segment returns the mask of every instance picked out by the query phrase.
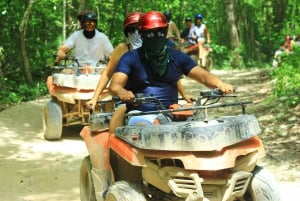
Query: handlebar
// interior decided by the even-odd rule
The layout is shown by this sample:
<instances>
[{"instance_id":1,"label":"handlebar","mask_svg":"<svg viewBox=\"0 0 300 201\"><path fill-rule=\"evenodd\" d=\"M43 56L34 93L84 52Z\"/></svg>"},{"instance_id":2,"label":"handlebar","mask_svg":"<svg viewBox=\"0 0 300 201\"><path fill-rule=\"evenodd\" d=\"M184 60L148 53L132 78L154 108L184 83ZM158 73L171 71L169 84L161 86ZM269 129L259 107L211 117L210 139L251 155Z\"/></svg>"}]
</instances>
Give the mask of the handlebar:
<instances>
[{"instance_id":1,"label":"handlebar","mask_svg":"<svg viewBox=\"0 0 300 201\"><path fill-rule=\"evenodd\" d=\"M64 66L66 66L67 61L72 61L76 63L78 67L80 66L79 61L74 57L76 56L72 56L66 55L63 60L64 60ZM59 63L58 61L56 64L56 58L59 56L55 54L54 56L53 54L54 60L55 60L54 65L58 65Z\"/></svg>"},{"instance_id":2,"label":"handlebar","mask_svg":"<svg viewBox=\"0 0 300 201\"><path fill-rule=\"evenodd\" d=\"M121 101L120 97L116 96L114 96L113 95L112 100L116 102L120 102L131 103L141 104L147 102L161 102L156 97L150 96L143 96L145 95L141 93L137 93L136 95L135 93L135 98L133 100L127 101Z\"/></svg>"},{"instance_id":3,"label":"handlebar","mask_svg":"<svg viewBox=\"0 0 300 201\"><path fill-rule=\"evenodd\" d=\"M76 63L77 67L81 67L83 65L79 63L78 59L74 56L67 55L63 58L65 59L61 59L64 61L64 66L66 66L67 61L71 61ZM107 64L108 62L109 61L105 60L100 59L98 62L98 64ZM54 60L57 60L55 59L59 56L56 54L53 55ZM60 63L55 63L53 64L57 66ZM100 67L93 67L96 68L102 68Z\"/></svg>"},{"instance_id":4,"label":"handlebar","mask_svg":"<svg viewBox=\"0 0 300 201\"><path fill-rule=\"evenodd\" d=\"M110 102L116 102L116 105L123 103L130 103L139 105L145 103L156 103L158 107L158 110L148 111L143 111L131 113L127 113L126 116L148 115L149 114L162 114L171 117L173 112L188 111L195 111L192 119L199 118L202 112L205 120L207 117L207 109L218 108L232 106L240 106L242 109L242 113L244 114L246 113L245 109L247 104L252 104L252 101L239 101L223 102L217 103L221 98L232 97L237 97L237 94L223 94L220 89L212 89L210 90L204 90L200 91L200 95L198 99L195 104L187 107L181 107L172 109L168 109L164 107L161 101L157 98L153 96L144 96L144 94L136 94L134 99L130 101L123 101L117 96L113 96L111 100L96 101L99 104L104 104ZM214 101L208 101L212 99Z\"/></svg>"},{"instance_id":5,"label":"handlebar","mask_svg":"<svg viewBox=\"0 0 300 201\"><path fill-rule=\"evenodd\" d=\"M99 60L98 63L100 65L95 66L91 66L87 64L80 64L78 60L75 56L66 55L64 59L61 61L63 61L61 65L60 65L58 60L56 60L54 62L54 66L49 67L54 70L53 73L63 73L80 75L85 74L85 75L90 74L96 74L102 72L106 67L107 66L102 64L107 64L108 62L103 60ZM55 60L58 55L56 54L53 55L53 56Z\"/></svg>"},{"instance_id":6,"label":"handlebar","mask_svg":"<svg viewBox=\"0 0 300 201\"><path fill-rule=\"evenodd\" d=\"M231 94L223 94L223 93L220 89L216 88L217 89L204 90L200 91L200 97L207 98L212 98L227 97L237 97L237 95L235 93Z\"/></svg>"},{"instance_id":7,"label":"handlebar","mask_svg":"<svg viewBox=\"0 0 300 201\"><path fill-rule=\"evenodd\" d=\"M252 101L239 101L241 102L225 103L218 103L213 105L199 106L193 106L184 108L174 109L166 109L151 111L143 111L131 113L126 114L126 116L130 116L145 115L154 114L170 112L172 113L173 112L185 111L194 110L204 109L215 108L225 107L232 106L243 106L248 104L252 104ZM244 107L243 110L244 112Z\"/></svg>"},{"instance_id":8,"label":"handlebar","mask_svg":"<svg viewBox=\"0 0 300 201\"><path fill-rule=\"evenodd\" d=\"M112 97L112 101L117 102L134 103L154 102L159 102L161 101L157 98L153 96L143 96L145 95L141 93L137 93L136 95L135 93L135 97L133 100L127 101L121 101L120 97L116 96L114 96ZM220 89L216 88L217 89L201 90L200 93L200 98L211 99L219 98L224 97L237 97L237 95L235 93L231 94L224 94ZM170 100L169 98L168 100Z\"/></svg>"}]
</instances>

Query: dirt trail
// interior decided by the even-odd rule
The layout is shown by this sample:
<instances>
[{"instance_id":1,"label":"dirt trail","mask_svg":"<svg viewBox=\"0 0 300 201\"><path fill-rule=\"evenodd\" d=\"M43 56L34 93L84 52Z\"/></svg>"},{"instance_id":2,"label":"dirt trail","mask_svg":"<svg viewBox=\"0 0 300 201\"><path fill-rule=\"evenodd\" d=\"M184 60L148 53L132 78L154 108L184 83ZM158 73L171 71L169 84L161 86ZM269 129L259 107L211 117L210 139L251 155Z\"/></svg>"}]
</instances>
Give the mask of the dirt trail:
<instances>
[{"instance_id":1,"label":"dirt trail","mask_svg":"<svg viewBox=\"0 0 300 201\"><path fill-rule=\"evenodd\" d=\"M47 99L42 99L17 105L5 110L0 113L0 128L1 132L0 143L0 176L2 183L0 187L0 196L2 201L79 201L79 172L81 160L87 153L84 143L79 135L81 126L65 128L63 132L63 140L59 141L47 141L43 139L42 122L42 111ZM300 112L300 106L293 110L285 111L281 111L287 118L278 118L278 111L266 104L266 100L271 93L272 81L267 71L263 70L254 70L250 71L212 71L228 82L234 84L238 93L242 94L243 99L250 99L254 101L253 105L249 107L249 111L256 114L260 121L263 132L261 136L266 146L268 155L261 163L273 172L283 189L284 198L289 201L293 200L297 197L300 186L300 130L299 126ZM184 85L191 94L197 95L199 90L199 85L188 79L184 79Z\"/></svg>"}]
</instances>

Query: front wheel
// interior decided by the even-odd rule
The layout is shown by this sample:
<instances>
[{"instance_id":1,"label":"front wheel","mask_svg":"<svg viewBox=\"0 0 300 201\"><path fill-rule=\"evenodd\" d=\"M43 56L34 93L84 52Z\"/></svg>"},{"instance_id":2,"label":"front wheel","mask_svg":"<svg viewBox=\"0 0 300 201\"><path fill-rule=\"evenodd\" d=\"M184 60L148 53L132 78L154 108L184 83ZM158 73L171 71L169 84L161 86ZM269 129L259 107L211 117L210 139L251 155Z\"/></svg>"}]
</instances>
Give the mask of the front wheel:
<instances>
[{"instance_id":1,"label":"front wheel","mask_svg":"<svg viewBox=\"0 0 300 201\"><path fill-rule=\"evenodd\" d=\"M125 181L117 181L109 188L105 201L146 201L146 200L144 196L138 186L138 185L131 184Z\"/></svg>"},{"instance_id":2,"label":"front wheel","mask_svg":"<svg viewBox=\"0 0 300 201\"><path fill-rule=\"evenodd\" d=\"M209 73L210 72L213 66L213 61L211 57L207 57L205 65L204 69L205 67L205 71L206 69Z\"/></svg>"},{"instance_id":3,"label":"front wheel","mask_svg":"<svg viewBox=\"0 0 300 201\"><path fill-rule=\"evenodd\" d=\"M280 190L276 183L275 179L271 173L262 167L258 166L256 166L254 171L253 172L253 176L248 188L246 197L246 201L282 201Z\"/></svg>"},{"instance_id":4,"label":"front wheel","mask_svg":"<svg viewBox=\"0 0 300 201\"><path fill-rule=\"evenodd\" d=\"M90 156L86 156L83 160L81 164L80 175L80 195L81 201L96 201L96 197L95 193L94 186L92 178L92 166L90 158Z\"/></svg>"},{"instance_id":5,"label":"front wheel","mask_svg":"<svg viewBox=\"0 0 300 201\"><path fill-rule=\"evenodd\" d=\"M56 101L52 100L50 100L46 105L44 109L43 123L44 133L44 138L48 140L58 140L61 138L62 134L62 111L60 106Z\"/></svg>"}]
</instances>

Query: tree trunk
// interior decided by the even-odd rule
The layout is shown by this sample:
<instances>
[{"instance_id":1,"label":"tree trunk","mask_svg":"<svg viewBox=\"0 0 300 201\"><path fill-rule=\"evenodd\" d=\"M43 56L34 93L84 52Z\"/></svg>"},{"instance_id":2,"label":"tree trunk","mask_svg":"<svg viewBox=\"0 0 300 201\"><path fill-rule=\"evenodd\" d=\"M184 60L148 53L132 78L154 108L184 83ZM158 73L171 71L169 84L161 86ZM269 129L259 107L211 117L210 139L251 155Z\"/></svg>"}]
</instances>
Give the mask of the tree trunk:
<instances>
[{"instance_id":1,"label":"tree trunk","mask_svg":"<svg viewBox=\"0 0 300 201\"><path fill-rule=\"evenodd\" d=\"M273 2L272 0L273 6L273 12L274 18L273 25L275 25L273 31L276 33L280 33L283 28L284 28L286 21L285 22L286 16L286 11L288 3L288 0L274 0Z\"/></svg>"},{"instance_id":2,"label":"tree trunk","mask_svg":"<svg viewBox=\"0 0 300 201\"><path fill-rule=\"evenodd\" d=\"M115 17L118 11L119 11L118 8L118 4L121 2L115 1L113 7L111 11L112 15L111 23L110 21L111 27L109 33L109 37L110 39L113 35L113 29L115 21Z\"/></svg>"},{"instance_id":3,"label":"tree trunk","mask_svg":"<svg viewBox=\"0 0 300 201\"><path fill-rule=\"evenodd\" d=\"M86 6L88 4L88 0L80 0L79 4L79 8L78 11L80 12L85 9L87 9ZM67 0L63 0L65 1Z\"/></svg>"},{"instance_id":4,"label":"tree trunk","mask_svg":"<svg viewBox=\"0 0 300 201\"><path fill-rule=\"evenodd\" d=\"M29 14L30 16L31 9L35 1L36 0L30 0L23 16L23 18L19 27L19 32L20 48L22 56L24 70L24 74L26 82L31 85L33 85L32 75L31 74L29 61L28 54L27 54L25 41L26 37L26 31L29 19Z\"/></svg>"},{"instance_id":5,"label":"tree trunk","mask_svg":"<svg viewBox=\"0 0 300 201\"><path fill-rule=\"evenodd\" d=\"M66 39L66 30L67 26L66 21L66 11L67 3L66 1L68 0L63 0L63 20L62 18L63 22L62 30L63 36L63 41L67 40Z\"/></svg>"},{"instance_id":6,"label":"tree trunk","mask_svg":"<svg viewBox=\"0 0 300 201\"><path fill-rule=\"evenodd\" d=\"M259 41L256 37L258 36L257 27L257 21L252 19L256 17L255 16L256 11L254 10L256 9L251 6L247 6L247 4L244 9L241 11L239 11L239 15L242 12L247 14L242 14L240 18L243 18L244 28L242 29L243 35L241 33L239 34L244 48L245 54L248 56L245 59L246 63L253 62L253 61L257 62L261 62L261 55L259 49Z\"/></svg>"},{"instance_id":7,"label":"tree trunk","mask_svg":"<svg viewBox=\"0 0 300 201\"><path fill-rule=\"evenodd\" d=\"M299 23L297 23L297 18L296 16L300 16L297 14L299 14L300 6L298 3L297 5L297 0L294 0L292 4L291 12L291 16L295 16L295 17L292 17L291 22L290 29L291 27L292 33L299 33L300 29L299 27Z\"/></svg>"},{"instance_id":8,"label":"tree trunk","mask_svg":"<svg viewBox=\"0 0 300 201\"><path fill-rule=\"evenodd\" d=\"M228 22L230 34L230 41L232 53L233 53L231 57L232 57L231 64L234 67L239 67L240 63L240 57L239 50L240 44L239 37L235 20L234 5L234 0L228 0L227 5Z\"/></svg>"},{"instance_id":9,"label":"tree trunk","mask_svg":"<svg viewBox=\"0 0 300 201\"><path fill-rule=\"evenodd\" d=\"M265 19L263 25L264 35L267 36L265 44L261 49L262 53L266 54L269 56L273 56L274 52L269 50L274 44L274 39L272 39L273 31L273 27L272 20L273 16L272 9L272 2L270 1L265 1L263 4L263 13L265 17L263 18Z\"/></svg>"}]
</instances>

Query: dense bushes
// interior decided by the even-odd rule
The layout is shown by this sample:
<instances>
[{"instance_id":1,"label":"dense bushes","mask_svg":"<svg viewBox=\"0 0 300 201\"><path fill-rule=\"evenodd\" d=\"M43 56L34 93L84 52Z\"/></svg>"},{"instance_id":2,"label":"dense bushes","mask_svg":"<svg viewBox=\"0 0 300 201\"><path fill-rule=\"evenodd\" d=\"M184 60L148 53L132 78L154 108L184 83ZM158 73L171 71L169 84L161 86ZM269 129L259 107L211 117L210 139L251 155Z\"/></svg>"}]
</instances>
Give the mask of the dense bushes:
<instances>
[{"instance_id":1,"label":"dense bushes","mask_svg":"<svg viewBox=\"0 0 300 201\"><path fill-rule=\"evenodd\" d=\"M14 81L10 81L6 80L6 82L9 82L9 86L12 86L8 89L7 87L5 90L1 90L0 93L0 98L1 96L0 103L0 111L11 105L22 102L36 99L49 93L45 82L37 82L33 85L35 86L30 86L27 84L21 84L17 83Z\"/></svg>"},{"instance_id":2,"label":"dense bushes","mask_svg":"<svg viewBox=\"0 0 300 201\"><path fill-rule=\"evenodd\" d=\"M274 69L273 74L274 78L276 78L274 93L277 97L284 98L286 99L288 104L294 106L292 105L296 105L300 103L300 46L295 46L292 53L288 54L283 54L281 57L281 61L280 65L276 68Z\"/></svg>"}]
</instances>

